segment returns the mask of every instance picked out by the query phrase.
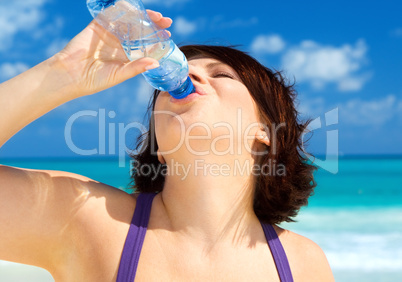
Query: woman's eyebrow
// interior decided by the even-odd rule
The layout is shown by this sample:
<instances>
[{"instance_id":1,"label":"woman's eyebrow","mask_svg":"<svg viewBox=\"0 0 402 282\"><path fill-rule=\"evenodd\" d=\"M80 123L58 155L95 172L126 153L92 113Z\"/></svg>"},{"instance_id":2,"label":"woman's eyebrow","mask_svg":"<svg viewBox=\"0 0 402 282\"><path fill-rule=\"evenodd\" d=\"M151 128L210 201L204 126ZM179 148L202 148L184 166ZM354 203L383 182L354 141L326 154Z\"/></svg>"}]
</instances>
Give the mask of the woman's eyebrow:
<instances>
[{"instance_id":1,"label":"woman's eyebrow","mask_svg":"<svg viewBox=\"0 0 402 282\"><path fill-rule=\"evenodd\" d=\"M210 69L217 66L222 65L227 66L227 65L221 62L210 62L212 63L208 63L206 66L207 69Z\"/></svg>"}]
</instances>

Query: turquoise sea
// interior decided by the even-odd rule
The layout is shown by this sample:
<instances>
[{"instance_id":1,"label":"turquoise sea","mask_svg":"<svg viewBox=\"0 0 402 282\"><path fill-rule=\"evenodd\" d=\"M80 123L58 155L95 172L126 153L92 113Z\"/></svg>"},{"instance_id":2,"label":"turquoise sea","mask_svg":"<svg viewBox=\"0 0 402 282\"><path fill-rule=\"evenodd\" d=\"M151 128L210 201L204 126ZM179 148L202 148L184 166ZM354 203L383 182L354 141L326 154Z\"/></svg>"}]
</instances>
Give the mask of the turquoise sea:
<instances>
[{"instance_id":1,"label":"turquoise sea","mask_svg":"<svg viewBox=\"0 0 402 282\"><path fill-rule=\"evenodd\" d=\"M402 281L402 157L344 157L339 160L339 171L336 175L319 168L316 174L317 187L309 205L301 210L294 223L285 223L280 226L309 238L321 246L326 254L334 274L336 281ZM2 164L28 168L64 170L81 174L102 182L124 189L129 182L129 165L123 168L119 166L118 159L43 159L41 160L11 160L1 161ZM54 281L46 271L32 267L0 261L0 281L4 282L13 281Z\"/></svg>"}]
</instances>

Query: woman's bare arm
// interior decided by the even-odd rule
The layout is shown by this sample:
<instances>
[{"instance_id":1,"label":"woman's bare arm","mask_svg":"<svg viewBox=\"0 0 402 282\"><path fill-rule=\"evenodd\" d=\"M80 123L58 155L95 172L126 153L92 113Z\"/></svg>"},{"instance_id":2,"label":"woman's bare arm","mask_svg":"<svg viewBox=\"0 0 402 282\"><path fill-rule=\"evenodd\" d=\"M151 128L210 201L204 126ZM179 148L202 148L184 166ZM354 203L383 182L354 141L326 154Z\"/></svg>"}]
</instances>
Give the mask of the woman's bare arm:
<instances>
[{"instance_id":1,"label":"woman's bare arm","mask_svg":"<svg viewBox=\"0 0 402 282\"><path fill-rule=\"evenodd\" d=\"M0 165L0 225L2 232L0 232L0 259L38 266L51 270L58 266L59 260L67 254L63 254L67 249L62 248L63 244L69 242L66 238L66 233L72 230L76 213L84 206L90 192L90 187L96 183L84 177L65 172L49 171L39 171L15 168Z\"/></svg>"},{"instance_id":2,"label":"woman's bare arm","mask_svg":"<svg viewBox=\"0 0 402 282\"><path fill-rule=\"evenodd\" d=\"M60 105L66 102L82 96L89 95L111 87L145 71L147 67L157 66L157 61L150 58L144 58L131 62L127 58L118 40L94 20L59 53L29 70L7 81L0 85L0 147L16 133L31 122ZM170 26L171 20L163 17L158 13L149 11L151 18L164 29Z\"/></svg>"},{"instance_id":3,"label":"woman's bare arm","mask_svg":"<svg viewBox=\"0 0 402 282\"><path fill-rule=\"evenodd\" d=\"M56 58L51 58L29 70L1 84L0 85L0 146L4 144L7 140L24 127L41 116L60 105L72 99L71 94L71 89L72 85L67 81L65 72Z\"/></svg>"},{"instance_id":4,"label":"woman's bare arm","mask_svg":"<svg viewBox=\"0 0 402 282\"><path fill-rule=\"evenodd\" d=\"M0 147L16 133L30 123L63 103L79 97L92 94L113 86L142 72L149 66L157 63L154 59L145 58L129 63L117 39L93 21L59 53L29 70L0 85ZM54 269L67 250L63 245L76 212L86 204L86 197L91 189L102 189L105 185L78 175L65 172L33 170L9 167L0 165L0 259L40 266L49 270ZM171 20L163 17L158 13L150 11L151 19L163 28L170 27Z\"/></svg>"}]
</instances>

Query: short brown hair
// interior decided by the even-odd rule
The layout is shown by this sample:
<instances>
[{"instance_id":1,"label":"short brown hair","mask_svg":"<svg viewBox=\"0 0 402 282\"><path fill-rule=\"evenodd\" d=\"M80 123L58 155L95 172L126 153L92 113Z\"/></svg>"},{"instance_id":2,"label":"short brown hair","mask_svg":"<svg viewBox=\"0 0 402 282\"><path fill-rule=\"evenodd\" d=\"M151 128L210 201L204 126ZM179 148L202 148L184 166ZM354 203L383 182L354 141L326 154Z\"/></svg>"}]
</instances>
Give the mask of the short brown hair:
<instances>
[{"instance_id":1,"label":"short brown hair","mask_svg":"<svg viewBox=\"0 0 402 282\"><path fill-rule=\"evenodd\" d=\"M215 59L228 65L235 70L246 87L257 105L262 123L268 127L272 128L282 123L287 124L276 132L276 146L275 150L268 149L268 153L257 159L260 167L269 162L274 162L278 164L283 164L286 169L286 175L274 175L260 174L255 179L254 201L253 205L256 216L261 220L270 224L277 224L284 221L291 222L302 206L307 205L308 199L312 194L316 184L314 180L313 173L316 167L309 163L303 152L302 136L307 126L310 121L301 122L295 106L296 92L293 85L287 83L281 72L274 72L247 54L232 47L203 45L188 45L180 48L189 60L195 57L202 57ZM164 166L159 162L155 153L159 147L154 141L156 136L149 136L155 131L151 130L137 138L137 149L142 148L140 152L131 156L138 165ZM136 173L136 168L132 171L133 187L136 192L158 192L163 191L164 175L160 174L152 177ZM155 91L148 108L148 113L154 109L156 98L160 91ZM153 116L151 112L149 129L153 128Z\"/></svg>"}]
</instances>

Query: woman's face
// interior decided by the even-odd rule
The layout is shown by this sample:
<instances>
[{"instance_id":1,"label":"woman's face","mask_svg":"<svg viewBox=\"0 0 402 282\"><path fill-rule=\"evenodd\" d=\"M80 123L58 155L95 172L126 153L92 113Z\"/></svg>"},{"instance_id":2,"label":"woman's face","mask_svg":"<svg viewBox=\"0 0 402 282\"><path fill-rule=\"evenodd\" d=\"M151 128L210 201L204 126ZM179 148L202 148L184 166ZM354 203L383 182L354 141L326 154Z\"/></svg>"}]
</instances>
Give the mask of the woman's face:
<instances>
[{"instance_id":1,"label":"woman's face","mask_svg":"<svg viewBox=\"0 0 402 282\"><path fill-rule=\"evenodd\" d=\"M229 66L212 58L197 58L189 61L189 74L196 89L195 93L182 100L173 99L167 92L161 92L156 101L154 114L155 118L155 131L159 149L162 154L174 153L178 150L186 149L192 153L201 155L214 154L222 155L227 154L245 154L245 144L251 145L257 128L258 116L257 108L248 90L234 70Z\"/></svg>"}]
</instances>

